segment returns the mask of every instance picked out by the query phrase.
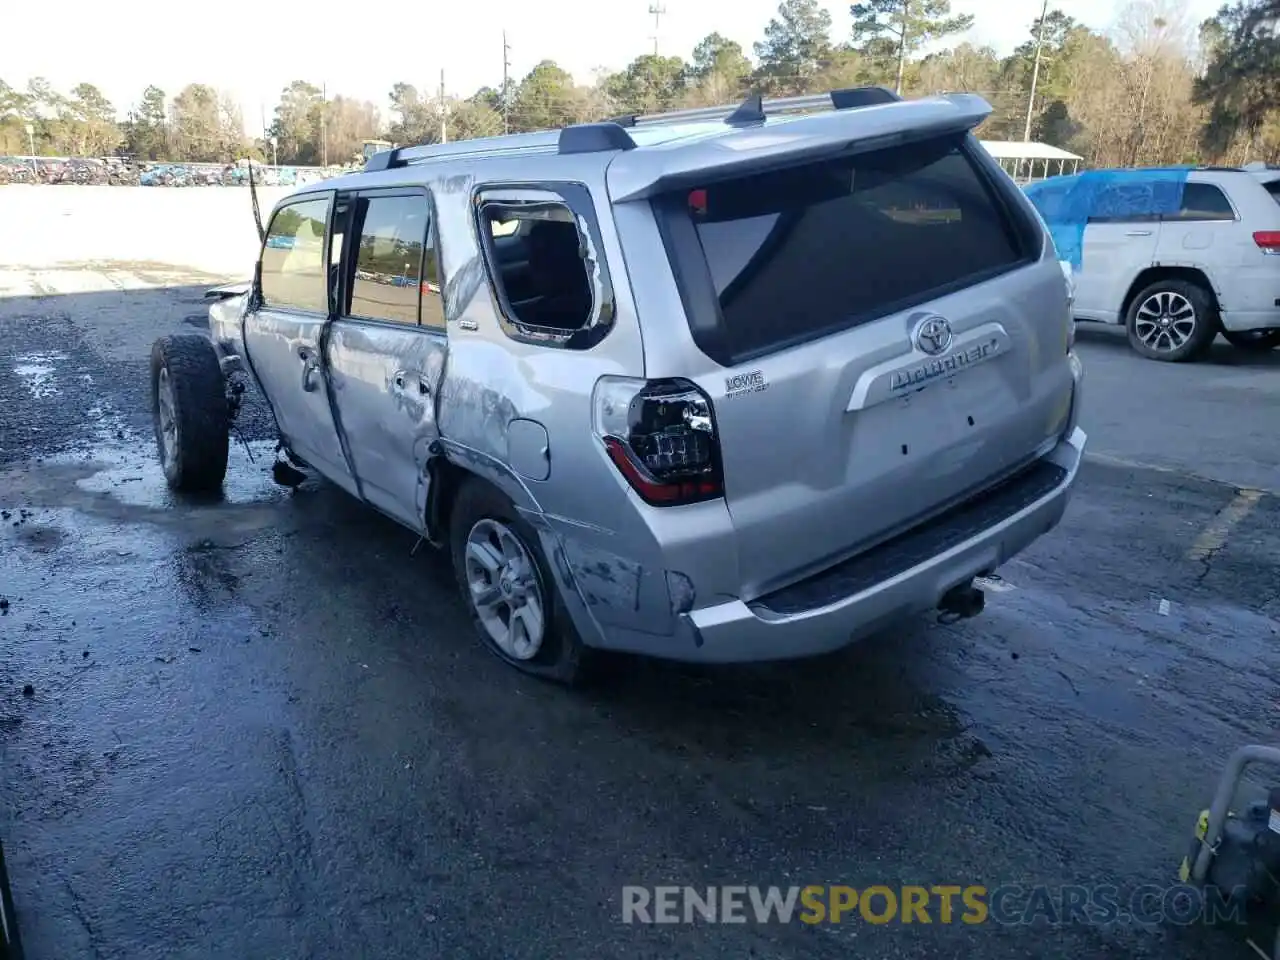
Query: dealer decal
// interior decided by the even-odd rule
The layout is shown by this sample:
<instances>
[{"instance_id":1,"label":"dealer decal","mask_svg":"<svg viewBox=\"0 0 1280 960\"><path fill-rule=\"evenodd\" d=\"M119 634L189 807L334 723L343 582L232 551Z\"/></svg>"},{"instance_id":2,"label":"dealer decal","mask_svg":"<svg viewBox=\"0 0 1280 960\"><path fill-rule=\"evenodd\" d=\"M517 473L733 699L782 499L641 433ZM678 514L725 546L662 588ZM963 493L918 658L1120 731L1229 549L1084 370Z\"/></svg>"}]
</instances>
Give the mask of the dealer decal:
<instances>
[{"instance_id":1,"label":"dealer decal","mask_svg":"<svg viewBox=\"0 0 1280 960\"><path fill-rule=\"evenodd\" d=\"M753 393L762 392L769 387L762 370L755 370L745 373L726 377L726 397L733 397Z\"/></svg>"}]
</instances>

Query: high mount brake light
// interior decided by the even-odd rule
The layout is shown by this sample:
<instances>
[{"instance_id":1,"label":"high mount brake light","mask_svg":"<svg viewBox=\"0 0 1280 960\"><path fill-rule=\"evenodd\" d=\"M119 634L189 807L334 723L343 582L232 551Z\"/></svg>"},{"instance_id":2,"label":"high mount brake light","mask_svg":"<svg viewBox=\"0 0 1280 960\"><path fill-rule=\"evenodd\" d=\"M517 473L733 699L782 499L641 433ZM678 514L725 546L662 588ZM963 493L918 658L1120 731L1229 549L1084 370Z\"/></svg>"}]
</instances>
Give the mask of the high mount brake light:
<instances>
[{"instance_id":1,"label":"high mount brake light","mask_svg":"<svg viewBox=\"0 0 1280 960\"><path fill-rule=\"evenodd\" d=\"M650 505L663 506L688 504L723 497L723 482L719 447L709 400L695 384L679 379L648 381L604 376L596 385L593 400L593 427L613 464L635 492Z\"/></svg>"}]
</instances>

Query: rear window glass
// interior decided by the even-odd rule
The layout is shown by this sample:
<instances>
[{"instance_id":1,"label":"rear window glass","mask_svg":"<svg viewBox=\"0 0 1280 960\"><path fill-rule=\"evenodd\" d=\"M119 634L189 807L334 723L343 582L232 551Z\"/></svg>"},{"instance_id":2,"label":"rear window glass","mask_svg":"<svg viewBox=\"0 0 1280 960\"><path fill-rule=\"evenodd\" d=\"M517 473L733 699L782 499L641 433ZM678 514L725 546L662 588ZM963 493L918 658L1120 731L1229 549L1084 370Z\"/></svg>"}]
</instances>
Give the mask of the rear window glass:
<instances>
[{"instance_id":1,"label":"rear window glass","mask_svg":"<svg viewBox=\"0 0 1280 960\"><path fill-rule=\"evenodd\" d=\"M805 165L707 185L689 193L689 211L718 299L730 351L739 358L846 328L994 275L1025 259L1023 251L1001 205L954 140Z\"/></svg>"},{"instance_id":2,"label":"rear window glass","mask_svg":"<svg viewBox=\"0 0 1280 960\"><path fill-rule=\"evenodd\" d=\"M1276 179L1263 184L1268 193L1280 204L1280 179Z\"/></svg>"},{"instance_id":3,"label":"rear window glass","mask_svg":"<svg viewBox=\"0 0 1280 960\"><path fill-rule=\"evenodd\" d=\"M1166 216L1166 219L1205 220L1235 220L1235 211L1220 188L1210 184L1200 183L1186 183L1178 212L1172 216Z\"/></svg>"}]
</instances>

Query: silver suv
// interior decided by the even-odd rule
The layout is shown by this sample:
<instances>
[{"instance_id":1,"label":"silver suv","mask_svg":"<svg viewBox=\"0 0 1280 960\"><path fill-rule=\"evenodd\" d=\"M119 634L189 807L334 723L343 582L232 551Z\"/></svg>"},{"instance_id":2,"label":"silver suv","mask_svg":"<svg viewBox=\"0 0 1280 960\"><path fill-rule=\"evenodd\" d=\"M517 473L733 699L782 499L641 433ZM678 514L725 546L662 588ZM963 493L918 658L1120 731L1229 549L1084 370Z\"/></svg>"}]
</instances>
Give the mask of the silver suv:
<instances>
[{"instance_id":1,"label":"silver suv","mask_svg":"<svg viewBox=\"0 0 1280 960\"><path fill-rule=\"evenodd\" d=\"M392 150L372 156L363 172L298 189L273 209L252 286L210 307L211 337L167 337L154 344L152 362L157 440L167 479L177 491L219 487L226 467L228 423L249 376L273 409L281 440L278 480L306 465L449 553L482 641L512 666L567 682L595 648L713 662L791 658L831 650L920 610L970 617L983 608L975 583L1059 523L1076 475L1086 437L1077 426L1082 370L1073 353L1068 284L1040 218L970 132L992 109L972 94L904 101L876 87L822 95L573 126L557 131Z\"/></svg>"}]
</instances>

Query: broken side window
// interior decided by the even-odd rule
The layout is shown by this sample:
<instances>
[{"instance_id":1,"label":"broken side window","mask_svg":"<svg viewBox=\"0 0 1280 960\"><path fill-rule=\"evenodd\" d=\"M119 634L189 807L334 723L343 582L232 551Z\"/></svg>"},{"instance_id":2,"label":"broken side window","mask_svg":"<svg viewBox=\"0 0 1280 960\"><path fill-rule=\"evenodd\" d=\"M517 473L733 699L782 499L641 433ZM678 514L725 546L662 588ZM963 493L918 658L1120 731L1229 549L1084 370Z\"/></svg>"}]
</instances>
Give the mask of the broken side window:
<instances>
[{"instance_id":1,"label":"broken side window","mask_svg":"<svg viewBox=\"0 0 1280 960\"><path fill-rule=\"evenodd\" d=\"M574 213L566 203L533 202L525 204L488 203L479 210L487 232L492 237L488 251L492 268L491 273L505 313L519 328L563 339L585 329L591 322L594 304L587 252L590 248L580 232Z\"/></svg>"}]
</instances>

